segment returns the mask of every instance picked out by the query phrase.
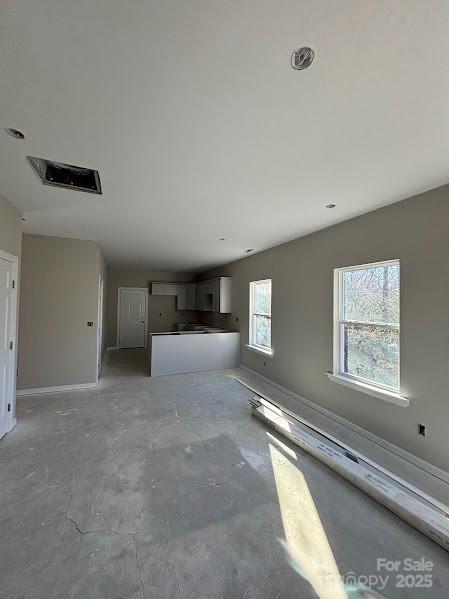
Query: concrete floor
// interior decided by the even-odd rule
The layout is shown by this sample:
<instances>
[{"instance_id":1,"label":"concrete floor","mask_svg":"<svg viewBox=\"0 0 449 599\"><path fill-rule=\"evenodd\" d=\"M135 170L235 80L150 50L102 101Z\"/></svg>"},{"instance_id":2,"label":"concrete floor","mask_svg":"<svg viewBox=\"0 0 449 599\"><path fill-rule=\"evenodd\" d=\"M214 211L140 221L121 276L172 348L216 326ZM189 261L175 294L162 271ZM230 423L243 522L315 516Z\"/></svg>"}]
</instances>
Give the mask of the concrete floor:
<instances>
[{"instance_id":1,"label":"concrete floor","mask_svg":"<svg viewBox=\"0 0 449 599\"><path fill-rule=\"evenodd\" d=\"M109 352L100 387L94 391L75 392L19 399L18 406L19 425L0 442L0 597L6 599L79 599L268 598L346 597L338 576L350 584L355 578L360 592L349 596L375 596L361 592L360 586L369 584L368 576L390 575L385 588L379 579L370 579L379 597L449 597L449 554L308 455L269 433L260 422L250 416L248 392L223 371L148 379L142 352L132 350ZM377 558L427 560L433 563L432 571L414 572L403 583L413 588L400 588L402 567L392 572L376 571ZM431 589L415 587L427 583L419 575L430 574Z\"/></svg>"}]
</instances>

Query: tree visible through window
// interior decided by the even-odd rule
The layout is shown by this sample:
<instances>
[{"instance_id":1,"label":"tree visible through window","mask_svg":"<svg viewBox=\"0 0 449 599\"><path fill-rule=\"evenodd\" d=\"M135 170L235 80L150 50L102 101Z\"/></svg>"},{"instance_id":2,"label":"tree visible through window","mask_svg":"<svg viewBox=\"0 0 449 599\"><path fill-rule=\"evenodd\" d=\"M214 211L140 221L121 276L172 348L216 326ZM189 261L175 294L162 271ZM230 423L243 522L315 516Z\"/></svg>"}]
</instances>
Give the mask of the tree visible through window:
<instances>
[{"instance_id":1,"label":"tree visible through window","mask_svg":"<svg viewBox=\"0 0 449 599\"><path fill-rule=\"evenodd\" d=\"M335 294L336 307L334 372L358 379L396 391L399 387L400 276L399 260L348 268L337 269L335 283L336 287Z\"/></svg>"},{"instance_id":2,"label":"tree visible through window","mask_svg":"<svg viewBox=\"0 0 449 599\"><path fill-rule=\"evenodd\" d=\"M250 337L249 342L251 346L267 351L271 351L271 278L265 280L255 281L250 283Z\"/></svg>"}]
</instances>

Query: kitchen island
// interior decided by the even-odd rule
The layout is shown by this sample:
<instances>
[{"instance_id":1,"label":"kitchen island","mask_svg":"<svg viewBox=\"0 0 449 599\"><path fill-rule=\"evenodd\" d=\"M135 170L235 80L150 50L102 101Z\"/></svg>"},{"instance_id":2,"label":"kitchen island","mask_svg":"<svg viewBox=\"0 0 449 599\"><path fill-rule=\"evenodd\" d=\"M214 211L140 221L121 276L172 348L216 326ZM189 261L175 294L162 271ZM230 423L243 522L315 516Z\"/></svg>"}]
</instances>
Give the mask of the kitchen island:
<instances>
[{"instance_id":1,"label":"kitchen island","mask_svg":"<svg viewBox=\"0 0 449 599\"><path fill-rule=\"evenodd\" d=\"M214 329L214 330L187 331L160 333L150 333L149 338L148 348L149 364L149 372L151 377L164 375L226 369L238 367L240 362L240 333Z\"/></svg>"}]
</instances>

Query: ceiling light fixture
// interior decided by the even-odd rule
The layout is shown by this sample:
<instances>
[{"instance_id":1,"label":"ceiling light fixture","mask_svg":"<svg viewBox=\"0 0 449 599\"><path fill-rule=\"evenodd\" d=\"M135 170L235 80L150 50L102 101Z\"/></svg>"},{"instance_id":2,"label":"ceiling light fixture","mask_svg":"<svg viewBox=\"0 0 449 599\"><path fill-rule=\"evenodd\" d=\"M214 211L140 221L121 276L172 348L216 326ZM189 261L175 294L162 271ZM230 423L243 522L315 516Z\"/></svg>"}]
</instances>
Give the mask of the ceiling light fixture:
<instances>
[{"instance_id":1,"label":"ceiling light fixture","mask_svg":"<svg viewBox=\"0 0 449 599\"><path fill-rule=\"evenodd\" d=\"M225 241L225 238L223 237L218 239L221 241Z\"/></svg>"},{"instance_id":2,"label":"ceiling light fixture","mask_svg":"<svg viewBox=\"0 0 449 599\"><path fill-rule=\"evenodd\" d=\"M336 207L336 204L331 204L333 203L326 205L326 208L331 209Z\"/></svg>"},{"instance_id":3,"label":"ceiling light fixture","mask_svg":"<svg viewBox=\"0 0 449 599\"><path fill-rule=\"evenodd\" d=\"M250 253L254 251L253 249L249 249L245 250L245 253Z\"/></svg>"},{"instance_id":4,"label":"ceiling light fixture","mask_svg":"<svg viewBox=\"0 0 449 599\"><path fill-rule=\"evenodd\" d=\"M291 66L296 70L302 70L308 68L312 64L315 55L314 50L309 47L302 47L297 49L292 53L291 60Z\"/></svg>"},{"instance_id":5,"label":"ceiling light fixture","mask_svg":"<svg viewBox=\"0 0 449 599\"><path fill-rule=\"evenodd\" d=\"M20 139L21 140L25 139L25 135L20 131L16 129L12 128L4 128L5 132L16 139Z\"/></svg>"}]
</instances>

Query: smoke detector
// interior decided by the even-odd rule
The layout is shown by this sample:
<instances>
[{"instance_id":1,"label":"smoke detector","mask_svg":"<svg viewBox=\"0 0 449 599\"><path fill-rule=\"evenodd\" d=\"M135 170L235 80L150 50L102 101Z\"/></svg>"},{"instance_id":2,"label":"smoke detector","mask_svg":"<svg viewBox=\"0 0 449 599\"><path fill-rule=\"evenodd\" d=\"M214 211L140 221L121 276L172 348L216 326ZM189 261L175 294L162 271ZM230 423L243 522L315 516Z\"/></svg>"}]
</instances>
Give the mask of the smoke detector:
<instances>
[{"instance_id":1,"label":"smoke detector","mask_svg":"<svg viewBox=\"0 0 449 599\"><path fill-rule=\"evenodd\" d=\"M291 66L296 70L302 70L308 68L312 64L315 55L314 50L309 47L302 47L297 49L292 53L291 60Z\"/></svg>"},{"instance_id":2,"label":"smoke detector","mask_svg":"<svg viewBox=\"0 0 449 599\"><path fill-rule=\"evenodd\" d=\"M98 194L102 194L101 184L98 171L83 167L71 165L31 156L26 156L27 160L34 171L44 185L59 187Z\"/></svg>"}]
</instances>

